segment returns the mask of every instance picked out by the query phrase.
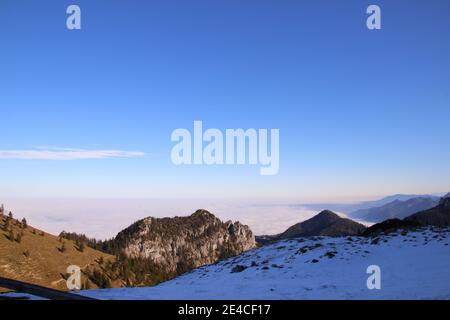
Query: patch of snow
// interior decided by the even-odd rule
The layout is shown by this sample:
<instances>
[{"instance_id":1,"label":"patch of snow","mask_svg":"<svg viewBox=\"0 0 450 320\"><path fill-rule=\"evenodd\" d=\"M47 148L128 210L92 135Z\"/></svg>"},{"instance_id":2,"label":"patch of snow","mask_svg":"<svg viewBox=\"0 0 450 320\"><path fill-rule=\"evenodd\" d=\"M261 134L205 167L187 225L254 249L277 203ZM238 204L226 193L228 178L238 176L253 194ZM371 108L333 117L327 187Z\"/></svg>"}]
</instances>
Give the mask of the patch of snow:
<instances>
[{"instance_id":1,"label":"patch of snow","mask_svg":"<svg viewBox=\"0 0 450 320\"><path fill-rule=\"evenodd\" d=\"M327 237L303 238L281 241L256 249L248 251L236 257L211 265L205 266L154 287L136 288L124 288L81 291L80 294L99 299L239 299L406 299L450 299L450 229L425 228L414 232L404 233L400 232L381 236L377 240L360 237L343 237L335 238ZM378 265L381 269L381 290L369 290L365 284L369 276L366 272L368 265Z\"/></svg>"}]
</instances>

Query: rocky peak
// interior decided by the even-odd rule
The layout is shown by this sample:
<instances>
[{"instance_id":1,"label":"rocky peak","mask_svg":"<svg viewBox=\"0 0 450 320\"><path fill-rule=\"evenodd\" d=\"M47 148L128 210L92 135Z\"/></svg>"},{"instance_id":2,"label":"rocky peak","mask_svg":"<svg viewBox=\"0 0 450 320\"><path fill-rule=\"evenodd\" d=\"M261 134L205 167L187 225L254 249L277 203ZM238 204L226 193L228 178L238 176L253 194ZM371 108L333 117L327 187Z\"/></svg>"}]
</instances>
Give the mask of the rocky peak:
<instances>
[{"instance_id":1,"label":"rocky peak","mask_svg":"<svg viewBox=\"0 0 450 320\"><path fill-rule=\"evenodd\" d=\"M202 217L208 219L217 219L213 214L208 211L204 209L198 209L190 216L195 217Z\"/></svg>"},{"instance_id":2,"label":"rocky peak","mask_svg":"<svg viewBox=\"0 0 450 320\"><path fill-rule=\"evenodd\" d=\"M200 209L189 216L169 218L146 218L135 223L118 234L114 241L124 254L129 257L146 259L170 272L177 273L185 272L202 265L214 263L219 260L233 256L255 247L256 243L252 232L249 227L238 222L227 221L223 222L205 209Z\"/></svg>"}]
</instances>

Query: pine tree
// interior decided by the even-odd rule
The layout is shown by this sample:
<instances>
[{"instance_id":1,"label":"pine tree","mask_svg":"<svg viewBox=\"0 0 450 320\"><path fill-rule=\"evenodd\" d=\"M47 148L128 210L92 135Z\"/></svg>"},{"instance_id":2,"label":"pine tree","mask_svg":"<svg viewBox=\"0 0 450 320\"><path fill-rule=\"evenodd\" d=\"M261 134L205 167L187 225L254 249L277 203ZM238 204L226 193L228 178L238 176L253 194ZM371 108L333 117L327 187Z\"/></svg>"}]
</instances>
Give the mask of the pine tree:
<instances>
[{"instance_id":1,"label":"pine tree","mask_svg":"<svg viewBox=\"0 0 450 320\"><path fill-rule=\"evenodd\" d=\"M27 221L24 217L22 220L22 228L25 229L28 227L27 222Z\"/></svg>"},{"instance_id":2,"label":"pine tree","mask_svg":"<svg viewBox=\"0 0 450 320\"><path fill-rule=\"evenodd\" d=\"M4 206L5 205L1 204L0 209L0 215L4 215Z\"/></svg>"},{"instance_id":3,"label":"pine tree","mask_svg":"<svg viewBox=\"0 0 450 320\"><path fill-rule=\"evenodd\" d=\"M15 237L14 239L14 234L12 229L10 229L9 232L8 238L10 241L14 241Z\"/></svg>"}]
</instances>

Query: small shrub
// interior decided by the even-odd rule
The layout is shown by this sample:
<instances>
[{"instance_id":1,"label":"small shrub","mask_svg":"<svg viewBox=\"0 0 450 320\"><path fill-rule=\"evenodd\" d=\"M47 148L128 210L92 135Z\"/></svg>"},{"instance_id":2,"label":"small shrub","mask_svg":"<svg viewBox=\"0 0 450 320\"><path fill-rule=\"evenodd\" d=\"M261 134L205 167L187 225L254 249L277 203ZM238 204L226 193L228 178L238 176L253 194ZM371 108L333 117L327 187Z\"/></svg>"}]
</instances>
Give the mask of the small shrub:
<instances>
[{"instance_id":1,"label":"small shrub","mask_svg":"<svg viewBox=\"0 0 450 320\"><path fill-rule=\"evenodd\" d=\"M84 252L85 246L86 245L82 242L80 242L76 245L76 249L80 252Z\"/></svg>"},{"instance_id":2,"label":"small shrub","mask_svg":"<svg viewBox=\"0 0 450 320\"><path fill-rule=\"evenodd\" d=\"M14 233L12 229L9 230L8 238L10 241L14 241L15 237L14 238Z\"/></svg>"},{"instance_id":3,"label":"small shrub","mask_svg":"<svg viewBox=\"0 0 450 320\"><path fill-rule=\"evenodd\" d=\"M15 239L15 240L17 243L21 243L22 237L22 233L18 233Z\"/></svg>"},{"instance_id":4,"label":"small shrub","mask_svg":"<svg viewBox=\"0 0 450 320\"><path fill-rule=\"evenodd\" d=\"M66 247L65 242L62 242L62 244L60 248L57 249L62 253L66 252L67 248Z\"/></svg>"},{"instance_id":5,"label":"small shrub","mask_svg":"<svg viewBox=\"0 0 450 320\"><path fill-rule=\"evenodd\" d=\"M231 271L231 273L238 273L244 271L246 268L247 270L247 267L242 265L237 265L233 267Z\"/></svg>"}]
</instances>

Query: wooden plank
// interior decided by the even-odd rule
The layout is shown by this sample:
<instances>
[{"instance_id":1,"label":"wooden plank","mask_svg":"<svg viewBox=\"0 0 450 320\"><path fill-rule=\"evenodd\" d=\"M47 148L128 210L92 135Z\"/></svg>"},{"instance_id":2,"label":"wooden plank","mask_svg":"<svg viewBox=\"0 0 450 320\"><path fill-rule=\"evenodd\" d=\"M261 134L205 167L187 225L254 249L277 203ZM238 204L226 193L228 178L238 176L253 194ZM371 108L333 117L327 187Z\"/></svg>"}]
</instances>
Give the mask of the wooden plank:
<instances>
[{"instance_id":1,"label":"wooden plank","mask_svg":"<svg viewBox=\"0 0 450 320\"><path fill-rule=\"evenodd\" d=\"M18 293L27 293L36 296L52 300L95 300L95 299L71 293L36 285L16 280L9 279L0 277L0 287L12 290Z\"/></svg>"}]
</instances>

